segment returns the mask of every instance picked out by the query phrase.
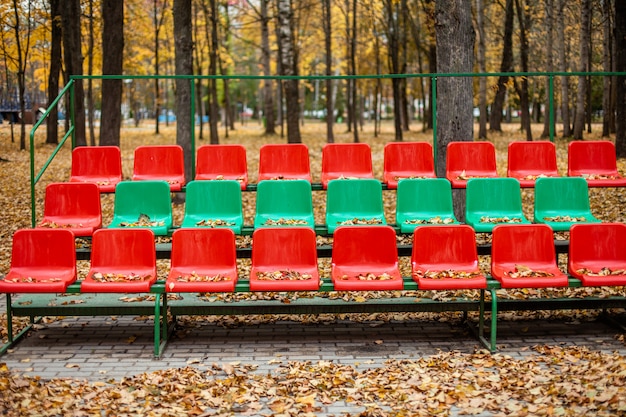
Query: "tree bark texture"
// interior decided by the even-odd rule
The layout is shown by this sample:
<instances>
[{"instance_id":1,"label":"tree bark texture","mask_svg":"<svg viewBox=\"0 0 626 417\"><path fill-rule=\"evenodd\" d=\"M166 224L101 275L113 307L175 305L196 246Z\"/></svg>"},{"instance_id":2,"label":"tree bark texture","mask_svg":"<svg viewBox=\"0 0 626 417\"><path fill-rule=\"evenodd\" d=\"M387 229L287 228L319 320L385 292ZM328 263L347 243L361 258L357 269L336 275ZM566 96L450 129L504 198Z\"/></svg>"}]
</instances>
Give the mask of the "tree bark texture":
<instances>
[{"instance_id":1,"label":"tree bark texture","mask_svg":"<svg viewBox=\"0 0 626 417\"><path fill-rule=\"evenodd\" d=\"M102 75L118 75L123 73L123 59L124 37L123 31L124 17L124 9L123 4L115 0L102 0L103 23L102 40L102 52L103 56ZM122 117L121 113L122 91L123 81L119 79L109 80L104 79L102 83L102 108L100 130L100 145L120 146L120 133Z\"/></svg>"},{"instance_id":2,"label":"tree bark texture","mask_svg":"<svg viewBox=\"0 0 626 417\"><path fill-rule=\"evenodd\" d=\"M281 65L282 75L289 76L293 76L298 75L297 68L297 55L295 47L293 28L293 12L292 5L290 0L278 0L278 28L279 42L281 46ZM283 81L286 105L287 137L289 143L301 143L301 139L299 125L299 84L297 79L288 79Z\"/></svg>"},{"instance_id":3,"label":"tree bark texture","mask_svg":"<svg viewBox=\"0 0 626 417\"><path fill-rule=\"evenodd\" d=\"M512 43L514 16L514 5L513 0L506 0L505 13L505 22L502 52L503 53L500 68L500 72L513 72L513 52ZM500 76L498 79L495 97L492 105L490 117L490 130L495 131L502 131L501 123L502 121L502 113L504 106L509 78L508 76Z\"/></svg>"},{"instance_id":4,"label":"tree bark texture","mask_svg":"<svg viewBox=\"0 0 626 417\"><path fill-rule=\"evenodd\" d=\"M567 60L565 40L565 8L567 4L567 0L558 0L557 9L557 24L558 40L557 45L559 60L559 69L562 73L567 71ZM571 130L571 126L569 108L569 77L565 76L561 77L561 113L563 129L563 137L570 137L572 133Z\"/></svg>"},{"instance_id":5,"label":"tree bark texture","mask_svg":"<svg viewBox=\"0 0 626 417\"><path fill-rule=\"evenodd\" d=\"M324 32L325 58L325 75L330 76L332 75L332 23L331 0L322 0L322 11L323 15L322 19ZM330 143L334 143L334 133L333 129L334 121L333 85L333 79L325 79L326 103L326 120L327 142Z\"/></svg>"},{"instance_id":6,"label":"tree bark texture","mask_svg":"<svg viewBox=\"0 0 626 417\"><path fill-rule=\"evenodd\" d=\"M616 133L615 138L616 152L616 156L620 158L626 157L626 76L616 76L617 83L616 88L617 91L616 96L617 100L616 111ZM615 13L614 38L616 54L615 55L616 71L621 72L626 72L626 2L622 1L614 1Z\"/></svg>"},{"instance_id":7,"label":"tree bark texture","mask_svg":"<svg viewBox=\"0 0 626 417\"><path fill-rule=\"evenodd\" d=\"M173 7L175 54L175 75L192 75L193 71L192 49L193 49L192 37L191 0L174 0ZM191 150L191 128L192 124L191 103L191 84L192 80L184 79L176 79L176 93L175 97L177 122L176 125L176 138L177 144L183 148L185 169L186 182L193 180L192 171L193 156Z\"/></svg>"},{"instance_id":8,"label":"tree bark texture","mask_svg":"<svg viewBox=\"0 0 626 417\"><path fill-rule=\"evenodd\" d=\"M579 71L584 72L588 71L589 38L590 36L588 29L591 17L591 0L582 0L581 9L580 42L580 56ZM583 132L585 124L585 102L587 87L586 76L578 76L577 98L576 105L576 112L574 121L573 138L579 140L583 139Z\"/></svg>"},{"instance_id":9,"label":"tree bark texture","mask_svg":"<svg viewBox=\"0 0 626 417\"><path fill-rule=\"evenodd\" d=\"M485 13L483 0L476 0L476 10L477 26L476 30L478 35L477 62L478 61L479 72L486 73L486 44L484 23L485 19L484 15ZM478 139L487 139L487 77L479 77L479 122Z\"/></svg>"},{"instance_id":10,"label":"tree bark texture","mask_svg":"<svg viewBox=\"0 0 626 417\"><path fill-rule=\"evenodd\" d=\"M62 33L60 9L60 0L50 0L51 26L50 64L50 71L48 77L48 108L59 93L59 80L62 62ZM58 107L56 106L51 109L46 122L47 127L46 138L46 143L53 144L58 144Z\"/></svg>"},{"instance_id":11,"label":"tree bark texture","mask_svg":"<svg viewBox=\"0 0 626 417\"><path fill-rule=\"evenodd\" d=\"M553 62L553 27L554 21L553 17L554 11L554 0L545 0L545 21L544 25L546 32L546 72L552 72L554 67ZM549 95L549 88L550 78L546 76L545 83L546 98L544 104L545 108L544 127L541 136L543 138L548 138L550 134L550 116L548 112L550 111L550 101L555 98Z\"/></svg>"},{"instance_id":12,"label":"tree bark texture","mask_svg":"<svg viewBox=\"0 0 626 417\"><path fill-rule=\"evenodd\" d=\"M260 5L261 13L261 47L263 74L267 76L271 76L271 67L270 63L271 53L269 38L269 27L268 0L261 0ZM273 80L267 79L263 79L263 100L265 124L265 135L276 135L275 126L275 109Z\"/></svg>"}]
</instances>

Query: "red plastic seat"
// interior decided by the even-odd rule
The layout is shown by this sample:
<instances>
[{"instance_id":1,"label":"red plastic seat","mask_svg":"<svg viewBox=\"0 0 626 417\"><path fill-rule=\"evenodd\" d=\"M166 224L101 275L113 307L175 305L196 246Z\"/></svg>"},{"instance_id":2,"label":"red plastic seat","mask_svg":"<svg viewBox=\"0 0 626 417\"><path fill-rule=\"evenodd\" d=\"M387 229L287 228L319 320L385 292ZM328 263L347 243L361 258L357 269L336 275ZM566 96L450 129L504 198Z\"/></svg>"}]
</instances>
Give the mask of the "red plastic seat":
<instances>
[{"instance_id":1,"label":"red plastic seat","mask_svg":"<svg viewBox=\"0 0 626 417\"><path fill-rule=\"evenodd\" d=\"M255 291L306 291L319 289L319 275L317 261L316 236L313 229L298 227L284 227L282 228L263 228L255 230L253 235L252 266L250 274L250 290ZM309 275L308 279L289 279L280 275L281 279L259 279L259 273L274 273L282 271L287 272L293 271L301 275Z\"/></svg>"},{"instance_id":2,"label":"red plastic seat","mask_svg":"<svg viewBox=\"0 0 626 417\"><path fill-rule=\"evenodd\" d=\"M102 227L102 219L100 195L98 186L93 183L64 182L48 184L46 188L43 218L36 227L41 228L61 228L71 230L75 236L91 236L95 230Z\"/></svg>"},{"instance_id":3,"label":"red plastic seat","mask_svg":"<svg viewBox=\"0 0 626 417\"><path fill-rule=\"evenodd\" d=\"M626 286L626 224L620 223L603 223L601 224L581 224L573 225L570 230L570 239L568 263L568 271L574 277L580 279L585 286ZM598 275L603 270L608 275ZM616 271L615 275L610 273Z\"/></svg>"},{"instance_id":4,"label":"red plastic seat","mask_svg":"<svg viewBox=\"0 0 626 417\"><path fill-rule=\"evenodd\" d=\"M204 145L199 147L197 151L195 180L235 180L239 182L242 190L246 188L248 183L248 179L246 150L243 145L219 144L221 145Z\"/></svg>"},{"instance_id":5,"label":"red plastic seat","mask_svg":"<svg viewBox=\"0 0 626 417\"><path fill-rule=\"evenodd\" d=\"M387 184L387 189L396 189L400 179L407 178L436 178L434 167L433 153L432 144L425 142L388 142L384 148L384 159L383 182Z\"/></svg>"},{"instance_id":6,"label":"red plastic seat","mask_svg":"<svg viewBox=\"0 0 626 417\"><path fill-rule=\"evenodd\" d=\"M76 255L74 236L71 231L62 229L20 229L15 232L13 237L10 269L4 278L0 280L0 293L62 293L66 291L67 287L77 279L76 266Z\"/></svg>"},{"instance_id":7,"label":"red plastic seat","mask_svg":"<svg viewBox=\"0 0 626 417\"><path fill-rule=\"evenodd\" d=\"M134 156L134 167L132 179L135 181L142 180L163 180L168 182L171 191L180 191L185 182L183 148L178 145L160 145L154 146L150 146L139 146L135 149Z\"/></svg>"},{"instance_id":8,"label":"red plastic seat","mask_svg":"<svg viewBox=\"0 0 626 417\"><path fill-rule=\"evenodd\" d=\"M332 143L330 144L325 144L322 150L322 165L321 178L323 189L326 189L329 181L333 179L344 178L374 178L373 174L371 150L370 145L363 143Z\"/></svg>"},{"instance_id":9,"label":"red plastic seat","mask_svg":"<svg viewBox=\"0 0 626 417\"><path fill-rule=\"evenodd\" d=\"M399 271L395 230L389 226L341 226L335 230L332 253L331 276L335 290L341 291L378 290L403 290L403 280ZM383 275L386 279L380 279Z\"/></svg>"},{"instance_id":10,"label":"red plastic seat","mask_svg":"<svg viewBox=\"0 0 626 417\"><path fill-rule=\"evenodd\" d=\"M306 144L268 144L261 146L259 154L259 169L257 183L266 180L289 179L303 179L311 182L310 166L308 149Z\"/></svg>"},{"instance_id":11,"label":"red plastic seat","mask_svg":"<svg viewBox=\"0 0 626 417\"><path fill-rule=\"evenodd\" d=\"M476 289L483 289L487 287L486 277L479 271L475 232L471 227L466 225L456 225L440 226L423 226L416 228L413 235L412 262L412 277L418 284L418 289L431 290ZM447 276L429 277L424 273L429 272L442 272L447 270L453 274L461 272L469 274L456 278Z\"/></svg>"},{"instance_id":12,"label":"red plastic seat","mask_svg":"<svg viewBox=\"0 0 626 417\"><path fill-rule=\"evenodd\" d=\"M589 187L611 187L626 186L626 179L617 171L617 166L615 146L612 142L604 140L598 141L573 141L568 144L568 176L582 176L587 179Z\"/></svg>"},{"instance_id":13,"label":"red plastic seat","mask_svg":"<svg viewBox=\"0 0 626 417\"><path fill-rule=\"evenodd\" d=\"M491 272L493 277L500 281L503 288L531 288L560 287L568 285L568 277L560 271L557 265L552 229L548 225L538 224L529 225L498 225L493 230L491 262ZM524 269L528 268L533 271L550 273L553 276L523 276L515 277L510 274Z\"/></svg>"},{"instance_id":14,"label":"red plastic seat","mask_svg":"<svg viewBox=\"0 0 626 417\"><path fill-rule=\"evenodd\" d=\"M121 152L118 146L83 146L75 148L72 152L71 172L70 179L71 182L86 182L95 183L101 192L114 192L116 184L122 180L122 171Z\"/></svg>"},{"instance_id":15,"label":"red plastic seat","mask_svg":"<svg viewBox=\"0 0 626 417\"><path fill-rule=\"evenodd\" d=\"M234 292L237 279L235 235L231 229L222 228L205 229L194 228L176 230L172 236L171 268L166 281L166 292Z\"/></svg>"},{"instance_id":16,"label":"red plastic seat","mask_svg":"<svg viewBox=\"0 0 626 417\"><path fill-rule=\"evenodd\" d=\"M148 229L100 229L94 232L92 240L91 265L86 278L82 281L81 292L113 293L124 292L149 292L150 288L156 281L156 255L154 233Z\"/></svg>"},{"instance_id":17,"label":"red plastic seat","mask_svg":"<svg viewBox=\"0 0 626 417\"><path fill-rule=\"evenodd\" d=\"M468 178L484 178L497 177L496 155L495 146L490 142L482 141L472 142L469 141L465 142L451 142L447 145L446 168L446 178L451 182L452 188L465 188Z\"/></svg>"},{"instance_id":18,"label":"red plastic seat","mask_svg":"<svg viewBox=\"0 0 626 417\"><path fill-rule=\"evenodd\" d=\"M520 186L525 188L534 187L536 178L541 177L555 177L559 176L557 165L556 148L553 142L547 141L514 141L509 144L508 149L508 159L507 176L515 178L519 180Z\"/></svg>"}]
</instances>

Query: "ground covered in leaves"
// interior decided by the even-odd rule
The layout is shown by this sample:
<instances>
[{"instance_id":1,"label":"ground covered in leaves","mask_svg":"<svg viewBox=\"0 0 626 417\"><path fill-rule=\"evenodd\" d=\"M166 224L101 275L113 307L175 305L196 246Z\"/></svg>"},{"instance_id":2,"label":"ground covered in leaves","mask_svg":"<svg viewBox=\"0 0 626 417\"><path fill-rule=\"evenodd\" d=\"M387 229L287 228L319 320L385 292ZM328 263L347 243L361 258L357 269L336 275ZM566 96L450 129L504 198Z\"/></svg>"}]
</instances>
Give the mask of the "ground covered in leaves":
<instances>
[{"instance_id":1,"label":"ground covered in leaves","mask_svg":"<svg viewBox=\"0 0 626 417\"><path fill-rule=\"evenodd\" d=\"M467 414L493 413L499 415L626 415L626 362L623 356L578 348L539 346L524 360L481 352L470 354L447 352L417 360L391 360L382 368L364 370L355 366L323 362L293 362L278 365L272 374L259 374L254 367L222 363L149 373L119 381L89 382L74 380L45 380L19 375L0 363L0 414L17 416L26 414L49 415L316 415L322 405L342 402L367 408L361 415L388 416ZM29 152L19 151L18 138L12 143L9 125L0 125L0 199L3 208L0 212L0 274L7 273L10 263L11 237L15 230L30 226ZM122 135L123 168L125 179L132 175L133 150L140 144L175 143L175 128L161 126L161 135L154 136L154 127L147 125L137 128L125 128ZM231 132L221 143L241 143L246 145L250 180L256 182L259 148L265 143L283 143L285 138L262 136L259 124L249 123ZM592 214L604 221L626 221L626 191L621 189L589 189ZM42 213L45 184L69 179L70 147L67 143L35 187L38 219ZM321 149L325 141L325 125L308 121L303 127L303 141L309 148L313 181L320 182ZM585 289L505 291L501 297L565 296L570 297L624 295L624 288ZM394 138L389 124L378 137L374 137L369 126L359 136L372 147L373 166L376 178L382 178L384 144ZM516 126L509 126L507 133L490 135L498 151L498 169L501 176L506 175L506 152L509 141L524 139ZM596 314L582 311L503 313L503 318L555 317L575 320L593 319ZM245 325L247 320L281 320L278 316L251 317L203 318L186 318L188 324L227 322L231 325ZM54 149L44 144L43 130L37 134L35 146L37 172ZM438 298L477 297L478 291L416 292L413 296ZM304 292L295 295L259 293L214 296L213 299L266 298L307 296ZM385 215L389 223L395 223L395 192L384 191ZM243 193L245 224L253 224L255 193ZM390 297L401 293L329 293L357 302L369 297ZM324 224L325 194L314 191L315 222ZM566 174L567 141L556 141L560 174ZM104 226L112 219L113 195L105 195L103 199ZM525 216L532 220L533 190L523 190ZM404 140L431 140L431 133L419 133L416 125ZM238 260L239 279L248 279L249 260ZM184 203L174 203L174 223L180 225L184 212ZM338 125L336 142L350 142L352 137ZM410 259L402 258L400 262L402 275L410 275ZM330 275L329 259L320 259L321 276ZM168 269L168 261L158 261L159 278L164 278ZM79 261L79 278L85 277L89 262ZM481 257L481 270L489 273L489 257ZM238 237L238 246L250 246L250 237ZM376 320L398 319L398 315L378 314ZM620 173L626 173L626 160L618 160ZM559 255L559 266L565 271L566 255ZM318 238L319 244L332 243L332 238ZM6 341L3 314L0 335ZM399 237L399 243L410 243L410 236ZM16 319L17 328L24 325L26 320ZM332 315L323 315L319 320L333 320ZM489 235L478 235L479 240L488 241ZM567 234L559 234L558 238L567 239ZM596 133L588 139L600 139ZM364 318L355 314L356 321Z\"/></svg>"}]
</instances>

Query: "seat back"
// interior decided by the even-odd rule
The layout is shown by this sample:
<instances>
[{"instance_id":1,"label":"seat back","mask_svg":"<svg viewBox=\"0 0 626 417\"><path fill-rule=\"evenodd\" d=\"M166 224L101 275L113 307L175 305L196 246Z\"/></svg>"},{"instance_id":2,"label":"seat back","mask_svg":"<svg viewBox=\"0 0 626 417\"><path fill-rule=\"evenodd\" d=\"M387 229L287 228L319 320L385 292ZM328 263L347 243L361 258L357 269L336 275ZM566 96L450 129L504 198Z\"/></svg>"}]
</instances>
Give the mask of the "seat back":
<instances>
[{"instance_id":1,"label":"seat back","mask_svg":"<svg viewBox=\"0 0 626 417\"><path fill-rule=\"evenodd\" d=\"M72 231L61 229L19 229L14 233L12 242L11 265L9 270L4 279L0 280L0 293L64 292L68 285L74 282L77 278L76 269L76 253L74 237Z\"/></svg>"},{"instance_id":2,"label":"seat back","mask_svg":"<svg viewBox=\"0 0 626 417\"><path fill-rule=\"evenodd\" d=\"M43 218L37 227L61 227L69 229L73 232L75 236L91 236L94 230L102 227L102 219L100 195L99 190L97 185L93 183L81 182L65 182L61 183L50 183L46 187Z\"/></svg>"},{"instance_id":3,"label":"seat back","mask_svg":"<svg viewBox=\"0 0 626 417\"><path fill-rule=\"evenodd\" d=\"M403 284L398 265L398 256L395 231L389 226L342 226L336 230L333 241L331 275L336 290L379 289L403 289ZM384 274L389 275L390 279L386 280L358 280L357 275L372 274L378 276Z\"/></svg>"},{"instance_id":4,"label":"seat back","mask_svg":"<svg viewBox=\"0 0 626 417\"><path fill-rule=\"evenodd\" d=\"M183 148L178 145L146 145L144 146L139 146L135 149L134 156L133 180L161 180L165 181L169 184L172 191L179 191L185 182Z\"/></svg>"},{"instance_id":5,"label":"seat back","mask_svg":"<svg viewBox=\"0 0 626 417\"><path fill-rule=\"evenodd\" d=\"M75 182L91 182L96 184L101 192L113 192L117 183L122 180L122 171L121 152L119 147L115 146L81 146L73 149L72 155L70 181Z\"/></svg>"},{"instance_id":6,"label":"seat back","mask_svg":"<svg viewBox=\"0 0 626 417\"><path fill-rule=\"evenodd\" d=\"M394 189L398 187L398 181L403 178L413 178L418 177L435 178L433 151L432 144L425 142L388 142L384 148L384 158L383 181L389 189Z\"/></svg>"},{"instance_id":7,"label":"seat back","mask_svg":"<svg viewBox=\"0 0 626 417\"><path fill-rule=\"evenodd\" d=\"M613 176L618 175L617 167L615 146L612 142L605 140L597 141L571 141L568 145L568 176L603 175Z\"/></svg>"},{"instance_id":8,"label":"seat back","mask_svg":"<svg viewBox=\"0 0 626 417\"><path fill-rule=\"evenodd\" d=\"M539 176L555 177L559 175L557 167L556 148L553 142L547 141L514 141L509 144L508 149L508 155L507 176L519 179L521 187L534 187L535 179Z\"/></svg>"},{"instance_id":9,"label":"seat back","mask_svg":"<svg viewBox=\"0 0 626 417\"><path fill-rule=\"evenodd\" d=\"M490 221L481 221L481 218L500 219L508 219L517 223L529 223L523 214L522 205L521 192L519 181L513 178L474 178L467 181L465 219L466 223L472 226L476 232L491 232L498 222Z\"/></svg>"},{"instance_id":10,"label":"seat back","mask_svg":"<svg viewBox=\"0 0 626 417\"><path fill-rule=\"evenodd\" d=\"M173 224L172 215L172 209L170 189L167 182L163 181L124 181L119 183L116 188L113 218L109 228L127 228L146 227L152 230L155 235L167 235Z\"/></svg>"},{"instance_id":11,"label":"seat back","mask_svg":"<svg viewBox=\"0 0 626 417\"><path fill-rule=\"evenodd\" d=\"M326 189L330 180L344 177L365 178L373 178L373 174L371 150L370 145L363 143L332 143L330 144L325 144L322 150L322 168L321 177L323 188Z\"/></svg>"},{"instance_id":12,"label":"seat back","mask_svg":"<svg viewBox=\"0 0 626 417\"><path fill-rule=\"evenodd\" d=\"M580 221L587 222L599 222L591 213L589 198L587 181L581 177L561 177L559 178L541 178L537 179L535 187L534 212L534 222L548 224L555 230L568 230L574 224ZM572 220L563 220L567 218L572 218Z\"/></svg>"},{"instance_id":13,"label":"seat back","mask_svg":"<svg viewBox=\"0 0 626 417\"><path fill-rule=\"evenodd\" d=\"M228 180L234 180L239 182L241 189L247 188L248 179L246 149L243 145L235 144L221 144L217 145L204 145L199 147L197 151L195 180L217 180L221 179Z\"/></svg>"},{"instance_id":14,"label":"seat back","mask_svg":"<svg viewBox=\"0 0 626 417\"><path fill-rule=\"evenodd\" d=\"M259 154L259 163L258 182L265 180L292 179L303 179L311 183L311 175L308 149L306 145L300 143L298 144L268 144L261 146Z\"/></svg>"},{"instance_id":15,"label":"seat back","mask_svg":"<svg viewBox=\"0 0 626 417\"><path fill-rule=\"evenodd\" d=\"M414 229L422 224L443 224L458 223L453 211L453 205L451 187L450 182L444 178L427 178L425 179L404 179L399 182L397 190L396 222L400 227L402 233L412 233Z\"/></svg>"},{"instance_id":16,"label":"seat back","mask_svg":"<svg viewBox=\"0 0 626 417\"><path fill-rule=\"evenodd\" d=\"M453 188L465 188L468 178L477 177L497 177L496 154L495 147L491 142L483 141L471 142L467 140L462 142L451 142L447 145L446 168L446 177L451 183Z\"/></svg>"},{"instance_id":17,"label":"seat back","mask_svg":"<svg viewBox=\"0 0 626 417\"><path fill-rule=\"evenodd\" d=\"M308 181L301 179L296 180L276 181L268 180L262 181L257 185L256 202L256 210L254 222L254 228L268 226L304 226L313 228L315 224L313 210L311 185Z\"/></svg>"},{"instance_id":18,"label":"seat back","mask_svg":"<svg viewBox=\"0 0 626 417\"><path fill-rule=\"evenodd\" d=\"M327 191L326 222L329 233L333 233L338 226L345 222L361 220L366 221L370 221L370 224L386 224L383 208L383 201L381 184L378 180L372 179L337 179L329 182Z\"/></svg>"},{"instance_id":19,"label":"seat back","mask_svg":"<svg viewBox=\"0 0 626 417\"><path fill-rule=\"evenodd\" d=\"M423 271L440 271L445 270L474 271L478 270L478 258L476 244L475 232L470 226L457 224L459 225L435 226L425 226L415 229L413 236L413 244L411 260L414 271L419 268Z\"/></svg>"},{"instance_id":20,"label":"seat back","mask_svg":"<svg viewBox=\"0 0 626 417\"><path fill-rule=\"evenodd\" d=\"M491 261L491 274L502 283L503 287L532 287L563 286L567 285L567 276L560 271L557 265L553 233L549 226L541 224L525 224L521 225L498 225L493 230ZM541 271L553 274L547 277L511 277L509 272L519 270L523 267L528 268L534 271Z\"/></svg>"},{"instance_id":21,"label":"seat back","mask_svg":"<svg viewBox=\"0 0 626 417\"><path fill-rule=\"evenodd\" d=\"M226 227L231 229L237 234L241 234L241 229L243 225L242 194L239 182L232 180L216 181L196 180L188 183L186 189L185 212L181 227L185 228L194 227Z\"/></svg>"},{"instance_id":22,"label":"seat back","mask_svg":"<svg viewBox=\"0 0 626 417\"><path fill-rule=\"evenodd\" d=\"M317 258L316 236L313 229L297 227L285 227L283 228L266 228L256 229L253 234L252 267L250 275L250 288L254 291L316 290L319 286L319 276ZM260 272L272 273L279 271L294 271L302 275L307 273L311 278L304 280L275 280L259 279L257 275Z\"/></svg>"},{"instance_id":23,"label":"seat back","mask_svg":"<svg viewBox=\"0 0 626 417\"><path fill-rule=\"evenodd\" d=\"M235 244L235 233L229 229L195 229L178 229L172 235L172 251L171 266L169 276L194 274L212 276L220 274L231 279L231 285L237 280L237 258Z\"/></svg>"},{"instance_id":24,"label":"seat back","mask_svg":"<svg viewBox=\"0 0 626 417\"><path fill-rule=\"evenodd\" d=\"M595 273L607 267L613 271L626 269L626 228L626 224L620 223L604 223L602 224L579 224L571 226L568 262L568 270L571 275L578 277L586 274L577 272L582 269L587 269ZM602 277L603 281L610 285L611 275Z\"/></svg>"}]
</instances>

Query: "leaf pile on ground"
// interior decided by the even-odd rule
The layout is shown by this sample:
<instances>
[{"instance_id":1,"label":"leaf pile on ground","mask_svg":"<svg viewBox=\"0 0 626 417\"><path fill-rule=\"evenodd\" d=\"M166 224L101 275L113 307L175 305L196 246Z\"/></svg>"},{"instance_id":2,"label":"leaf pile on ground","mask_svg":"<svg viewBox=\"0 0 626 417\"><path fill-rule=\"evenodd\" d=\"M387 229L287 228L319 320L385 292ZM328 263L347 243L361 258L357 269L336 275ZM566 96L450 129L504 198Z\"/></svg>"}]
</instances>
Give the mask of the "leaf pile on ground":
<instances>
[{"instance_id":1,"label":"leaf pile on ground","mask_svg":"<svg viewBox=\"0 0 626 417\"><path fill-rule=\"evenodd\" d=\"M390 360L378 368L324 361L304 361L280 363L269 372L258 372L256 365L243 365L239 363L211 364L146 373L116 381L92 382L63 379L44 380L16 375L0 364L0 411L4 416L39 415L73 415L234 416L316 416L326 406L345 404L356 411L354 416L415 416L450 415L453 411L459 415L474 415L488 412L495 416L613 416L626 414L626 364L619 355L596 352L576 347L535 346L535 354L519 360L503 354L447 352L414 360Z\"/></svg>"}]
</instances>

